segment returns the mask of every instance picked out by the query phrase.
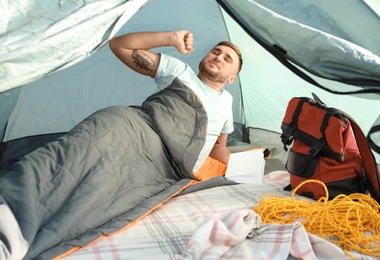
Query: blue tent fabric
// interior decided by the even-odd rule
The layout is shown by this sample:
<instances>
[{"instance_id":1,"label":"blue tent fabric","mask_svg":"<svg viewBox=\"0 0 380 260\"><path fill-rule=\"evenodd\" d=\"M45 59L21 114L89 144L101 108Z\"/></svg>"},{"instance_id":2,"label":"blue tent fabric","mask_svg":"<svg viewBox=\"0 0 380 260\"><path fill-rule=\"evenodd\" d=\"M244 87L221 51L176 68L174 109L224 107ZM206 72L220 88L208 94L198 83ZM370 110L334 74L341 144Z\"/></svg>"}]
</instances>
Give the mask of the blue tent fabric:
<instances>
[{"instance_id":1,"label":"blue tent fabric","mask_svg":"<svg viewBox=\"0 0 380 260\"><path fill-rule=\"evenodd\" d=\"M234 117L236 122L247 126L279 131L279 122L288 100L293 96L310 95L317 85L328 91L344 93L366 92L357 98L330 95L324 91L317 94L328 104L349 112L362 126L367 134L373 125L369 138L372 143L379 143L375 128L379 107L379 94L366 93L379 91L380 60L378 7L372 8L365 1L348 0L344 4L327 1L294 1L290 3L282 1L234 1L220 0L167 2L142 0L134 1L96 1L72 3L67 1L59 1L42 4L33 0L20 3L9 1L2 2L3 10L8 10L7 16L3 16L0 28L0 102L2 116L0 120L0 136L6 141L35 135L67 131L93 111L111 105L137 105L155 91L154 84L148 79L133 75L115 60L106 43L112 36L132 31L189 29L195 36L195 53L188 57L181 56L169 48L162 51L185 60L195 69L200 58L219 40L231 40L240 46L246 62L236 84L226 87L234 96ZM292 70L282 72L277 63L282 63ZM360 108L367 110L372 109L363 116L357 112ZM295 71L304 77L294 76ZM272 116L264 116L269 110ZM125 86L126 79L132 84ZM272 72L279 78L271 77ZM267 106L269 102L273 104L271 108Z\"/></svg>"}]
</instances>

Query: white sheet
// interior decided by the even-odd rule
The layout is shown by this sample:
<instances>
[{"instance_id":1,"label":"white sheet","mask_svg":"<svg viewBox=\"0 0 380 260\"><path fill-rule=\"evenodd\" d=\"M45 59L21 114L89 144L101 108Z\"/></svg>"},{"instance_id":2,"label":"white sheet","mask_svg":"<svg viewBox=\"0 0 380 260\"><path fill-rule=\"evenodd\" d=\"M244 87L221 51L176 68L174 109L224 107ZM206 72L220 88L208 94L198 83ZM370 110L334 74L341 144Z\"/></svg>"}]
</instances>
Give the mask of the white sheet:
<instances>
[{"instance_id":1,"label":"white sheet","mask_svg":"<svg viewBox=\"0 0 380 260\"><path fill-rule=\"evenodd\" d=\"M13 214L8 206L3 203L0 207L0 259L5 260L15 260L22 259L25 255L29 247L27 242L22 235L20 228Z\"/></svg>"},{"instance_id":2,"label":"white sheet","mask_svg":"<svg viewBox=\"0 0 380 260\"><path fill-rule=\"evenodd\" d=\"M325 240L306 233L302 225L298 223L286 225L267 224L261 225L259 217L250 209L254 204L258 203L260 195L267 193L274 193L286 197L290 197L290 192L282 190L289 182L289 176L287 172L277 171L266 175L264 184L243 184L219 187L199 191L176 197L135 224L127 230L103 239L92 245L84 247L63 259L77 260L109 259L248 259L350 259L341 249ZM352 254L360 259L376 259L354 253Z\"/></svg>"}]
</instances>

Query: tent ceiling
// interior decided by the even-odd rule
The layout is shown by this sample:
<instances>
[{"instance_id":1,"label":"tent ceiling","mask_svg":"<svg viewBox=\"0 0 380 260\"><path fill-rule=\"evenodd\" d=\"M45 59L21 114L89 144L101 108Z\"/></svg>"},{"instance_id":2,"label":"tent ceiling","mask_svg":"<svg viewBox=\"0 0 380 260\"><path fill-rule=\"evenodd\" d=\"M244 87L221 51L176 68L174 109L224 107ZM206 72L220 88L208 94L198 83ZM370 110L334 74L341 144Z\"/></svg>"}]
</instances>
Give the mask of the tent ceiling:
<instances>
[{"instance_id":1,"label":"tent ceiling","mask_svg":"<svg viewBox=\"0 0 380 260\"><path fill-rule=\"evenodd\" d=\"M354 117L367 133L378 117L380 109L379 96L373 95L371 99L366 100L369 96L336 95L322 90L305 81L283 66L284 62L272 55L271 50L256 42L213 0L179 0L89 1L76 3L68 1L4 1L1 7L8 16L2 16L0 26L0 93L0 107L2 115L0 122L0 137L4 131L5 124L10 116L4 141L35 134L67 131L86 116L100 108L112 105L139 105L147 96L155 91L154 81L131 72L112 55L106 43L114 35L133 31L189 29L195 36L195 52L189 56L182 56L171 48L163 48L158 50L183 59L196 70L198 62L215 43L221 40L230 39L242 49L244 65L237 84L226 87L234 95L234 116L236 121L255 127L278 131L288 101L294 96L310 96L313 91L329 105L342 109ZM379 90L380 74L380 18L362 1L353 0L341 1L284 0L268 1L231 1L217 0L235 8L230 12L240 18L242 24L270 47L276 45L285 51L282 57L320 84L333 90L354 91L358 88L345 83L338 83L334 80L355 81L360 86L366 82L375 82L372 87ZM367 0L368 5L376 5L372 10L379 11L379 0Z\"/></svg>"}]
</instances>

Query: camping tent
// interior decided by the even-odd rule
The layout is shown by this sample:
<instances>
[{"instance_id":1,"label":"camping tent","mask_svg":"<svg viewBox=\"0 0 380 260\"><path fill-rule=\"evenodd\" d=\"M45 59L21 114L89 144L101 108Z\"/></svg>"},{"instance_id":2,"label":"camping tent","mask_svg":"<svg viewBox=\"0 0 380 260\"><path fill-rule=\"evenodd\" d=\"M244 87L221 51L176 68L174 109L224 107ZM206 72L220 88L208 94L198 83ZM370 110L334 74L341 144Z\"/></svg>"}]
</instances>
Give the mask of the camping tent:
<instances>
[{"instance_id":1,"label":"camping tent","mask_svg":"<svg viewBox=\"0 0 380 260\"><path fill-rule=\"evenodd\" d=\"M182 59L196 70L200 58L220 40L230 39L242 49L244 65L237 82L227 88L234 97L234 116L237 130L231 138L238 137L255 145L271 146L271 142L279 142L280 125L288 102L293 96L310 96L313 91L327 104L344 110L356 120L365 132L374 150L378 151L380 140L379 96L380 90L380 9L378 0L359 1L297 0L286 1L240 0L180 0L44 1L1 1L0 36L0 170L20 156L66 132L90 114L102 108L114 105L138 105L156 89L152 79L135 74L113 56L107 44L108 40L118 34L142 30L159 31L189 29L195 36L195 50L192 55L183 56L170 47L157 50ZM89 166L90 171L65 166L78 161L78 152L61 149L72 158L55 160L53 153L44 154L41 149L28 155L39 157L42 163L54 161L46 164L47 170L36 167L30 172L28 162L14 165L24 167L6 177L21 176L12 182L1 182L2 199L17 210L19 224L27 225L25 236L32 244L28 254L39 254L39 250L47 250L48 254L85 244L98 238L100 234L109 234L135 220L170 196L177 187L173 185L154 196L148 195L135 207L119 216L126 209L124 197L115 200L99 188L113 192L118 179L109 178L103 166L95 169L101 162L89 163L91 156L85 156L79 164ZM65 139L73 147L83 151L88 147L81 142L73 142L65 136L45 146L60 146L60 140ZM95 200L112 206L99 210L100 206L87 211ZM107 166L121 168L99 152L97 158L105 158ZM107 146L106 151L112 150L110 159L120 155L126 161L122 153ZM96 180L97 185L78 179L78 175L89 176L89 180ZM127 197L134 197L122 191L130 182L120 181L125 184L116 188ZM82 211L88 218L83 222L77 217ZM104 224L99 214L114 220ZM63 204L63 214L56 214L51 208L59 209ZM42 204L37 191L42 187L47 187L42 193ZM129 174L113 174L125 177L120 180L128 180ZM116 211L117 218L109 212L111 207ZM115 139L127 142L128 138L121 138L117 135ZM138 171L147 175L154 170ZM99 145L88 150L97 152ZM130 147L119 142L119 147ZM63 183L56 189L55 182ZM146 188L147 181L139 187ZM108 199L98 199L105 194ZM95 210L97 214L86 214ZM41 220L51 217L52 221ZM74 234L68 237L66 232ZM123 203L122 207L114 206Z\"/></svg>"},{"instance_id":2,"label":"camping tent","mask_svg":"<svg viewBox=\"0 0 380 260\"><path fill-rule=\"evenodd\" d=\"M26 1L6 1L1 3L2 15L0 25L0 133L1 138L0 155L18 154L22 146L24 153L41 143L35 138L66 132L88 115L101 108L113 105L138 105L156 89L152 80L132 72L113 56L107 45L108 40L117 34L135 31L160 31L186 29L191 31L195 38L194 54L187 56L179 55L172 47L158 50L183 59L196 70L198 61L217 41L230 39L242 49L244 65L237 82L227 88L234 96L234 116L237 126L280 132L281 121L288 102L292 96L310 96L313 91L328 105L340 108L355 118L365 133L373 132L368 138L373 148L378 151L380 143L380 100L380 4L378 0L366 1L353 0L339 1L318 0L268 1L228 1L200 0L188 1L152 0L78 1L50 1L44 2L30 0Z\"/></svg>"}]
</instances>

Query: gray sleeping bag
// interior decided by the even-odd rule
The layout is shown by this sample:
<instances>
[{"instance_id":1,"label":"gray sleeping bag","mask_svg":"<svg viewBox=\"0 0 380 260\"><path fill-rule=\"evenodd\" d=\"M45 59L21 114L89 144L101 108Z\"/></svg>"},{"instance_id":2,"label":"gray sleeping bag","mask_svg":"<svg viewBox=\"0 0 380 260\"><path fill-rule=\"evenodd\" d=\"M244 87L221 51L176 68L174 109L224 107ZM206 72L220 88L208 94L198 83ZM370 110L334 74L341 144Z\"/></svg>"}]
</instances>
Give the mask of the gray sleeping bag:
<instances>
[{"instance_id":1,"label":"gray sleeping bag","mask_svg":"<svg viewBox=\"0 0 380 260\"><path fill-rule=\"evenodd\" d=\"M131 107L117 106L105 108L91 115L66 134L23 157L10 169L0 172L0 204L7 204L16 218L23 234L30 247L25 259L50 259L66 252L76 246L83 246L106 234L119 230L183 189L190 184L193 178L192 169L205 140L207 124L207 115L201 103L192 91L177 79L168 88L148 98L141 107Z\"/></svg>"}]
</instances>

